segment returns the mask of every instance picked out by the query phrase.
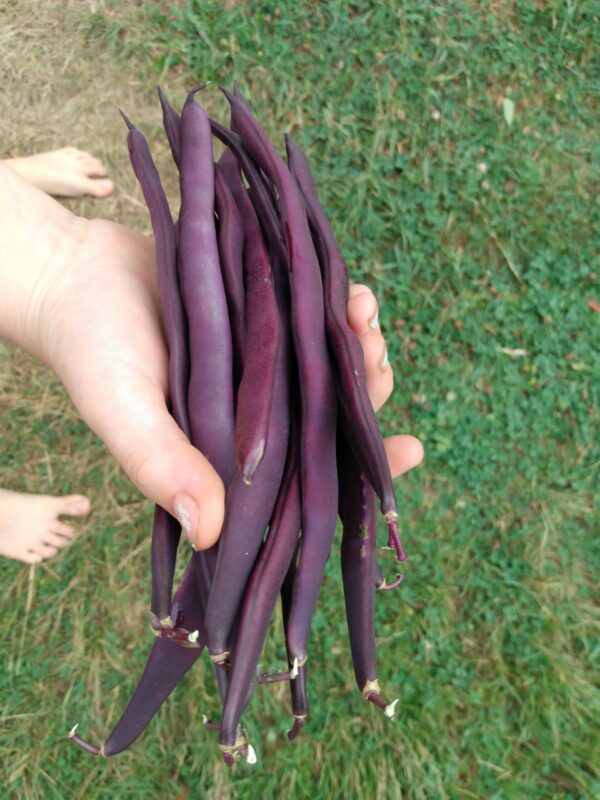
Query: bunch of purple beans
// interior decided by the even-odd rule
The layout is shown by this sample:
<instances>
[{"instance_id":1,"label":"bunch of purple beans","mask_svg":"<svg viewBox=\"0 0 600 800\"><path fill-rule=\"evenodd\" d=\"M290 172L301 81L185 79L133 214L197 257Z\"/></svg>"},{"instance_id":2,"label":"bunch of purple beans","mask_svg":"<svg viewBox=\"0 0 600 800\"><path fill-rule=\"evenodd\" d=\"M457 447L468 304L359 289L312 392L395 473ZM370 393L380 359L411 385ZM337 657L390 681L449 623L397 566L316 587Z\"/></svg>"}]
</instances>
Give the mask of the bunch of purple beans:
<instances>
[{"instance_id":1,"label":"bunch of purple beans","mask_svg":"<svg viewBox=\"0 0 600 800\"><path fill-rule=\"evenodd\" d=\"M87 743L73 729L69 737L94 755L113 756L131 745L206 647L212 661L223 708L220 721L204 725L219 732L221 754L229 765L241 758L253 764L256 755L239 721L257 683L289 681L294 722L287 738L294 739L307 716L307 640L339 513L343 526L341 562L350 646L357 683L363 697L392 717L396 706L383 699L377 675L374 617L375 590L396 587L402 576L387 584L376 561L377 499L388 526L388 544L400 561L406 559L398 534L396 500L379 426L368 395L362 348L346 319L349 276L302 150L286 135L287 163L281 158L235 85L232 94L223 88L231 109L230 129L209 118L191 91L179 115L159 89L165 130L180 177L181 207L175 224L146 140L127 118L129 156L149 209L155 240L160 294L169 354L169 408L183 432L209 460L227 487L225 518L220 538L211 549L193 553L176 594L171 597L181 525L160 506L155 509L151 545L152 575L151 625L156 637L139 684L123 714L101 748ZM278 595L281 599L288 664L285 672L259 674L258 662ZM212 135L226 145L222 157L214 164Z\"/></svg>"}]
</instances>

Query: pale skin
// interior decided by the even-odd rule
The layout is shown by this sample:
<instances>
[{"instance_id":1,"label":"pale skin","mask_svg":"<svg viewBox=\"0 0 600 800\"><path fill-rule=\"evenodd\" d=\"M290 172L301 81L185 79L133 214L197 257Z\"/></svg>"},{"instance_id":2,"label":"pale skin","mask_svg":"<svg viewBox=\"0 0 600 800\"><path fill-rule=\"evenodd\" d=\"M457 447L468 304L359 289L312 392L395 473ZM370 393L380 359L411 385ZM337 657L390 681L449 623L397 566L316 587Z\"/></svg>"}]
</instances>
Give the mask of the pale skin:
<instances>
[{"instance_id":1,"label":"pale skin","mask_svg":"<svg viewBox=\"0 0 600 800\"><path fill-rule=\"evenodd\" d=\"M173 514L184 519L187 538L198 549L208 548L217 540L223 523L225 488L211 464L183 435L166 408L167 354L162 332L152 240L111 221L81 219L0 165L0 241L7 244L7 255L0 267L0 334L47 363L62 381L82 417L101 438L141 493ZM377 301L367 286L353 285L348 304L348 319L363 346L370 398L376 410L388 399L393 387L393 372L385 356L385 343L377 321ZM417 465L423 457L423 447L415 437L397 434L384 439L392 476L396 477Z\"/></svg>"},{"instance_id":2,"label":"pale skin","mask_svg":"<svg viewBox=\"0 0 600 800\"><path fill-rule=\"evenodd\" d=\"M78 517L87 514L90 509L90 500L82 495L54 496L20 493L0 488L0 555L30 563L37 563L53 556L76 536L76 529L60 518L64 516ZM51 151L7 159L3 163L30 183L48 194L58 197L76 197L87 195L102 198L111 194L114 189L114 182L107 177L107 169L100 159L86 152L73 147L66 147Z\"/></svg>"},{"instance_id":3,"label":"pale skin","mask_svg":"<svg viewBox=\"0 0 600 800\"><path fill-rule=\"evenodd\" d=\"M76 197L87 195L102 198L111 194L114 189L114 182L107 177L107 169L101 160L91 154L73 147L67 147L59 149L31 155L7 159L3 162L30 183L48 194L57 197Z\"/></svg>"},{"instance_id":4,"label":"pale skin","mask_svg":"<svg viewBox=\"0 0 600 800\"><path fill-rule=\"evenodd\" d=\"M81 517L89 512L90 500L82 495L56 496L15 492L0 488L0 555L32 564L37 563L54 556L76 536L76 527L61 520L61 516Z\"/></svg>"}]
</instances>

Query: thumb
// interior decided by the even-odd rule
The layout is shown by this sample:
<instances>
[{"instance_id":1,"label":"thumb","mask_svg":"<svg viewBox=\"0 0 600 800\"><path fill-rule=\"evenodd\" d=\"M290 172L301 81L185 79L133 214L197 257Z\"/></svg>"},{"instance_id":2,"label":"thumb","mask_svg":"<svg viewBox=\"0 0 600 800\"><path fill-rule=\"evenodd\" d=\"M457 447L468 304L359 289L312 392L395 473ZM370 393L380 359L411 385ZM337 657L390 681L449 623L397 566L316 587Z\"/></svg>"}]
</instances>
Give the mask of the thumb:
<instances>
[{"instance_id":1,"label":"thumb","mask_svg":"<svg viewBox=\"0 0 600 800\"><path fill-rule=\"evenodd\" d=\"M219 537L224 520L225 489L221 479L206 457L189 443L165 409L166 418L163 430L153 435L145 444L136 446L136 455L122 464L132 481L142 493L157 503L178 519L184 532L195 549L205 549L213 545Z\"/></svg>"},{"instance_id":2,"label":"thumb","mask_svg":"<svg viewBox=\"0 0 600 800\"><path fill-rule=\"evenodd\" d=\"M103 382L96 376L94 393L90 394L87 390L70 392L84 419L104 442L135 485L146 497L158 504L179 520L186 535L196 549L207 549L219 538L224 518L225 488L221 479L206 457L191 444L168 411L165 401L163 387L147 376L131 369L110 375L111 380ZM77 386L89 386L90 382L82 382Z\"/></svg>"}]
</instances>

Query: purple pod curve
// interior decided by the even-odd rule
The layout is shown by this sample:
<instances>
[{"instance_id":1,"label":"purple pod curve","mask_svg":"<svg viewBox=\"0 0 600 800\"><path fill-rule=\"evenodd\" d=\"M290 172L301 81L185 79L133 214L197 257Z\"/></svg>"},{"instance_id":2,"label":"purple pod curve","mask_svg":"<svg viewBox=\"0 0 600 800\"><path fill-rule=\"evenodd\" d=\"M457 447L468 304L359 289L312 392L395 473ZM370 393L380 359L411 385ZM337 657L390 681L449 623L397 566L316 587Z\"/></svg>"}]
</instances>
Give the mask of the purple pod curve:
<instances>
[{"instance_id":1,"label":"purple pod curve","mask_svg":"<svg viewBox=\"0 0 600 800\"><path fill-rule=\"evenodd\" d=\"M204 646L204 617L194 569L191 562L174 597L174 612L179 619L178 631L187 631L187 644L161 636L155 640L139 683L129 703L104 744L100 747L88 744L75 733L75 727L69 737L77 744L95 755L113 756L126 749L138 738L162 704L198 658Z\"/></svg>"},{"instance_id":2,"label":"purple pod curve","mask_svg":"<svg viewBox=\"0 0 600 800\"><path fill-rule=\"evenodd\" d=\"M188 406L192 443L207 457L227 487L234 471L234 431L231 335L219 258L214 216L214 173L210 123L204 110L194 99L194 92L190 92L182 110L180 130L180 174L181 208L179 220L179 264L181 292L189 323L190 374L188 392Z\"/></svg>"},{"instance_id":3,"label":"purple pod curve","mask_svg":"<svg viewBox=\"0 0 600 800\"><path fill-rule=\"evenodd\" d=\"M219 220L218 237L218 244L223 282L229 314L233 353L234 392L237 391L243 370L244 358L244 343L246 334L245 296L243 274L244 230L239 210L218 164L215 164L215 206Z\"/></svg>"},{"instance_id":4,"label":"purple pod curve","mask_svg":"<svg viewBox=\"0 0 600 800\"><path fill-rule=\"evenodd\" d=\"M142 189L150 214L155 240L158 279L164 324L169 354L168 373L169 382L168 405L177 423L186 435L190 435L187 408L187 387L189 371L189 359L187 347L187 322L181 300L176 263L175 231L167 199L163 189L145 137L121 111L128 128L127 144L133 169ZM152 613L162 626L169 627L173 624L169 616L177 546L180 535L180 526L164 510L157 507L153 523L152 546L153 580L152 591Z\"/></svg>"},{"instance_id":5,"label":"purple pod curve","mask_svg":"<svg viewBox=\"0 0 600 800\"><path fill-rule=\"evenodd\" d=\"M341 549L341 563L347 623L355 677L363 698L383 708L388 718L394 715L395 702L390 704L382 699L377 673L375 627L375 610L376 530L377 526L376 495L368 480L360 470L348 443L340 432L338 436L338 472L340 484L340 495L339 510L343 525Z\"/></svg>"},{"instance_id":6,"label":"purple pod curve","mask_svg":"<svg viewBox=\"0 0 600 800\"><path fill-rule=\"evenodd\" d=\"M405 560L406 556L399 539L397 529L397 507L391 475L378 423L368 393L363 351L347 320L346 311L349 287L348 272L329 221L322 208L306 156L287 134L285 138L289 166L296 179L304 197L313 234L317 237L320 262L324 280L325 322L329 343L334 356L340 407L346 428L353 432L348 440L361 466L366 472L380 499L381 508L389 527L389 545L395 548L398 560Z\"/></svg>"},{"instance_id":7,"label":"purple pod curve","mask_svg":"<svg viewBox=\"0 0 600 800\"><path fill-rule=\"evenodd\" d=\"M302 198L296 182L263 130L243 102L223 89L230 104L233 124L239 134L243 145L277 188L281 221L288 253L287 261L291 291L291 326L300 379L301 405L300 449L303 529L287 634L290 654L299 666L305 663L307 639L327 558L331 548L337 517L337 482L335 454L337 403L325 337L322 282L317 258L312 241Z\"/></svg>"},{"instance_id":8,"label":"purple pod curve","mask_svg":"<svg viewBox=\"0 0 600 800\"><path fill-rule=\"evenodd\" d=\"M233 756L231 749L235 744L239 722L258 662L277 597L295 551L301 523L301 510L297 437L293 429L290 434L290 440L283 479L270 523L266 542L260 552L245 590L241 608L239 628L232 654L229 684L221 721L220 744Z\"/></svg>"}]
</instances>

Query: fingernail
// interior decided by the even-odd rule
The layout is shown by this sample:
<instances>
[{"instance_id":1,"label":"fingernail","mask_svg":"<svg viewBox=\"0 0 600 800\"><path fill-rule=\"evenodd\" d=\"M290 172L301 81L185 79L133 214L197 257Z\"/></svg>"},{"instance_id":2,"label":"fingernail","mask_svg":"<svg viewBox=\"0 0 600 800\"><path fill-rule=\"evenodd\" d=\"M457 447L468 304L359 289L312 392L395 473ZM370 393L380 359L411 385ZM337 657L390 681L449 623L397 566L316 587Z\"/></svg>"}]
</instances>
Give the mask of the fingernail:
<instances>
[{"instance_id":1,"label":"fingernail","mask_svg":"<svg viewBox=\"0 0 600 800\"><path fill-rule=\"evenodd\" d=\"M384 345L384 349L382 357L379 364L381 371L385 371L389 365L387 346Z\"/></svg>"},{"instance_id":2,"label":"fingernail","mask_svg":"<svg viewBox=\"0 0 600 800\"><path fill-rule=\"evenodd\" d=\"M380 326L379 325L378 311L377 309L374 315L368 322L368 327L371 329L375 329Z\"/></svg>"},{"instance_id":3,"label":"fingernail","mask_svg":"<svg viewBox=\"0 0 600 800\"><path fill-rule=\"evenodd\" d=\"M194 500L190 496L185 493L178 493L174 499L174 509L176 518L180 523L184 531L190 540L194 549L196 549L192 538L192 533L195 532L198 516L198 508Z\"/></svg>"}]
</instances>

